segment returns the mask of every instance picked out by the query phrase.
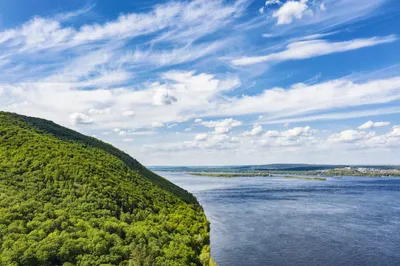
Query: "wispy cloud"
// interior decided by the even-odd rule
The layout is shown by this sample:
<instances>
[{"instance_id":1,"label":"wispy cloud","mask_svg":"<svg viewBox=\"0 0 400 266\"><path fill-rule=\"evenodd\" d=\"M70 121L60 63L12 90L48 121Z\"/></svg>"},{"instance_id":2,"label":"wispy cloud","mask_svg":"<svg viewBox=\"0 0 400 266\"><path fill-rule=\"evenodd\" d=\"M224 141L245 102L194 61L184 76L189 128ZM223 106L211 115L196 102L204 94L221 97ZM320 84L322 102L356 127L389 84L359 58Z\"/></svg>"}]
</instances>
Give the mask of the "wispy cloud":
<instances>
[{"instance_id":1,"label":"wispy cloud","mask_svg":"<svg viewBox=\"0 0 400 266\"><path fill-rule=\"evenodd\" d=\"M243 154L263 160L287 160L304 151L312 152L329 146L352 145L358 147L393 147L397 140L397 127L382 135L368 135L370 130L384 131L389 124L398 124L388 116L378 116L400 113L400 109L396 105L400 99L400 71L396 68L382 68L374 73L370 64L358 70L346 65L338 71L328 67L313 65L309 58L348 51L341 58L356 55L350 51L384 44L393 53L397 37L398 31L348 33L343 25L368 18L368 23L374 23L372 16L384 14L378 10L387 0L291 0L287 1L269 0L255 8L252 0L216 1L199 0L195 1L168 1L143 9L121 10L121 15L105 12L93 4L75 11L46 16L35 16L26 21L16 21L12 24L18 26L0 31L0 109L46 118L89 134L99 136L130 152L136 157L143 156L153 162L155 158L179 161L192 158L197 154L213 163L228 162L238 154L238 162L242 163ZM325 120L343 120L346 130L332 130L338 139L360 134L365 136L353 142L327 141L329 137L314 129L314 124ZM380 66L394 65L387 57L371 57ZM294 69L287 64L275 65L288 60L299 60L296 65L304 64L304 69ZM274 124L299 123L292 128ZM367 117L364 121L344 120L359 117ZM273 151L273 156L265 153L265 146ZM102 18L97 24L93 22L93 16ZM356 131L352 133L340 133L347 130ZM367 48L356 53L367 53ZM141 147L145 152L137 154Z\"/></svg>"},{"instance_id":2,"label":"wispy cloud","mask_svg":"<svg viewBox=\"0 0 400 266\"><path fill-rule=\"evenodd\" d=\"M85 14L92 10L96 5L94 4L89 4L80 9L71 12L67 12L55 15L53 19L57 21L67 21Z\"/></svg>"},{"instance_id":3,"label":"wispy cloud","mask_svg":"<svg viewBox=\"0 0 400 266\"><path fill-rule=\"evenodd\" d=\"M245 57L233 60L232 65L243 66L265 62L277 62L289 60L296 60L303 59L335 53L348 51L377 45L386 43L390 43L398 40L397 36L391 35L384 37L376 37L340 42L331 42L323 40L316 40L297 42L289 44L283 51L262 56Z\"/></svg>"},{"instance_id":4,"label":"wispy cloud","mask_svg":"<svg viewBox=\"0 0 400 266\"><path fill-rule=\"evenodd\" d=\"M277 124L294 123L313 122L318 121L341 120L351 119L363 117L369 117L385 115L396 114L400 114L400 108L396 107L390 107L388 108L379 108L370 110L362 111L333 112L319 115L310 115L291 118L275 119L267 120L265 119L260 121L259 123L264 124Z\"/></svg>"},{"instance_id":5,"label":"wispy cloud","mask_svg":"<svg viewBox=\"0 0 400 266\"><path fill-rule=\"evenodd\" d=\"M361 83L354 83L345 79L340 79L311 85L297 84L288 89L276 88L265 90L260 94L251 96L244 96L230 99L220 104L217 110L212 111L221 115L243 115L253 113L268 113L270 117L278 115L286 115L294 112L298 115L312 112L337 109L349 107L386 103L400 99L400 76L391 78L378 80L373 80Z\"/></svg>"},{"instance_id":6,"label":"wispy cloud","mask_svg":"<svg viewBox=\"0 0 400 266\"><path fill-rule=\"evenodd\" d=\"M125 64L133 64L139 67L145 65L162 66L175 65L192 61L203 57L209 55L214 54L218 51L222 49L227 45L229 45L229 41L223 40L225 41L217 41L210 43L204 43L196 45L190 44L175 49L165 50L167 49L161 50L151 48L143 51L141 50L136 50L133 52L129 52L127 53L119 59L119 62Z\"/></svg>"},{"instance_id":7,"label":"wispy cloud","mask_svg":"<svg viewBox=\"0 0 400 266\"><path fill-rule=\"evenodd\" d=\"M236 1L232 5L226 4L222 1L207 1L202 0L190 2L172 2L155 6L150 12L144 13L130 13L120 16L115 20L107 22L103 24L90 24L84 25L79 28L68 27L64 27L62 23L64 19L84 13L91 7L72 13L67 13L54 18L35 17L18 28L9 29L0 33L0 44L11 49L17 49L18 52L37 51L47 49L54 49L69 48L88 43L111 40L124 40L156 32L161 32L160 36L153 40L154 42L165 41L176 41L189 40L193 41L199 38L210 34L215 30L219 29L232 21L243 12L246 1Z\"/></svg>"}]
</instances>

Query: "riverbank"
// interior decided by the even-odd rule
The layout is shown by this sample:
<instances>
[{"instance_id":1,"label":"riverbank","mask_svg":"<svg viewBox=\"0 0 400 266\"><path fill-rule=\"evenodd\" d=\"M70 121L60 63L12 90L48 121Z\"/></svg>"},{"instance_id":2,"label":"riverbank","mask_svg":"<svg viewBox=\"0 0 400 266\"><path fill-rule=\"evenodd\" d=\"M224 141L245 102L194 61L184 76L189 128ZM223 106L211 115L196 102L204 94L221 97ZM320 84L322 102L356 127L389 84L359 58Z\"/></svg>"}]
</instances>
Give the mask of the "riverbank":
<instances>
[{"instance_id":1,"label":"riverbank","mask_svg":"<svg viewBox=\"0 0 400 266\"><path fill-rule=\"evenodd\" d=\"M326 178L322 177L309 177L305 176L289 175L275 175L268 173L186 173L193 176L202 176L215 177L224 178L245 177L271 177L290 178L303 180L318 181L326 181Z\"/></svg>"},{"instance_id":2,"label":"riverbank","mask_svg":"<svg viewBox=\"0 0 400 266\"><path fill-rule=\"evenodd\" d=\"M326 178L318 177L312 177L296 176L276 176L279 177L283 178L298 179L302 180L317 181L324 181L328 180Z\"/></svg>"},{"instance_id":3,"label":"riverbank","mask_svg":"<svg viewBox=\"0 0 400 266\"><path fill-rule=\"evenodd\" d=\"M210 173L204 172L200 173L196 172L191 172L187 173L187 174L195 176L200 176L219 177L225 178L242 177L257 177L255 176L267 177L272 176L271 174L267 173Z\"/></svg>"}]
</instances>

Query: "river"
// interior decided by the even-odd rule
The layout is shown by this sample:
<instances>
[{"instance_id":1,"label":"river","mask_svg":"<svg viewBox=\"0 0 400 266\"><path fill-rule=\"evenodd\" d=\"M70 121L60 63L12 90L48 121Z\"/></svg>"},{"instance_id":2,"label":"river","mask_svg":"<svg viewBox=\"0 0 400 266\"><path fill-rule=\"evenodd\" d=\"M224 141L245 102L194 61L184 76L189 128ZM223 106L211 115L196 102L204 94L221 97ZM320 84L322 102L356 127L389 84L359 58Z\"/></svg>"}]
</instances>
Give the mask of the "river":
<instances>
[{"instance_id":1,"label":"river","mask_svg":"<svg viewBox=\"0 0 400 266\"><path fill-rule=\"evenodd\" d=\"M213 259L221 266L253 266L276 265L281 266L300 265L308 266L319 265L337 266L352 265L357 266L400 265L400 179L359 177L346 177L342 179L329 178L325 181L313 181L281 178L277 177L247 177L225 178L194 176L182 173L159 172L157 173L194 194L202 205L211 224L211 246Z\"/></svg>"}]
</instances>

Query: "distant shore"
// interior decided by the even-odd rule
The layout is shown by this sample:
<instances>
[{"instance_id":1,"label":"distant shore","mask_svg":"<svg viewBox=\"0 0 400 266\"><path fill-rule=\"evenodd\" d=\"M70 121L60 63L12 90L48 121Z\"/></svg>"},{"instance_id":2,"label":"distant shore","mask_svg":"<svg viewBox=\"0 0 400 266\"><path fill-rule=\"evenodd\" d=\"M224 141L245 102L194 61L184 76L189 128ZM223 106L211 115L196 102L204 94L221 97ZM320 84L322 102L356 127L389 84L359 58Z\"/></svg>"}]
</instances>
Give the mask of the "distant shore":
<instances>
[{"instance_id":1,"label":"distant shore","mask_svg":"<svg viewBox=\"0 0 400 266\"><path fill-rule=\"evenodd\" d=\"M400 173L398 171L372 172L367 171L365 172L361 172L356 170L330 169L332 170L312 171L280 171L278 170L261 172L259 171L255 172L249 171L220 171L222 172L194 171L186 172L191 175L196 176L205 176L226 178L241 177L267 177L274 176L288 178L294 178L308 180L326 180L326 177L358 176L371 177L400 177Z\"/></svg>"},{"instance_id":2,"label":"distant shore","mask_svg":"<svg viewBox=\"0 0 400 266\"><path fill-rule=\"evenodd\" d=\"M245 177L272 177L289 178L305 180L324 181L326 181L326 178L318 177L311 177L291 175L275 175L268 173L209 173L189 172L188 175L198 176L219 177L224 178Z\"/></svg>"},{"instance_id":3,"label":"distant shore","mask_svg":"<svg viewBox=\"0 0 400 266\"><path fill-rule=\"evenodd\" d=\"M263 177L272 176L271 174L267 173L217 173L199 172L188 172L189 175L198 176L220 177L226 178L241 177L252 177L261 176Z\"/></svg>"}]
</instances>

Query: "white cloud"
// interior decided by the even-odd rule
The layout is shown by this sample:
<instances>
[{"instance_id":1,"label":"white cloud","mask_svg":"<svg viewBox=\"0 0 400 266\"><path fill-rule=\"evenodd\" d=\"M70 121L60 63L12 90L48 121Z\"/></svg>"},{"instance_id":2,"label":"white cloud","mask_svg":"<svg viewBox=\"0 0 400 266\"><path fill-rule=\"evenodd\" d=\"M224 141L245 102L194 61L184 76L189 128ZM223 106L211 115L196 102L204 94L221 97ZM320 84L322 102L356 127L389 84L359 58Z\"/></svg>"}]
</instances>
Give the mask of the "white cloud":
<instances>
[{"instance_id":1,"label":"white cloud","mask_svg":"<svg viewBox=\"0 0 400 266\"><path fill-rule=\"evenodd\" d=\"M284 24L289 24L295 19L301 19L305 13L308 9L307 2L307 0L302 0L298 1L289 1L284 4L280 7L280 9L273 13L273 17L278 19L277 20L277 24L279 25Z\"/></svg>"},{"instance_id":2,"label":"white cloud","mask_svg":"<svg viewBox=\"0 0 400 266\"><path fill-rule=\"evenodd\" d=\"M391 133L390 132L390 136L395 137L400 137L400 126L394 126Z\"/></svg>"},{"instance_id":3,"label":"white cloud","mask_svg":"<svg viewBox=\"0 0 400 266\"><path fill-rule=\"evenodd\" d=\"M219 162L224 158L228 159L222 164L248 164L261 163L268 161L292 162L304 157L308 159L302 162L317 163L322 163L333 154L335 159L329 162L338 164L343 163L357 164L365 163L367 158L368 163L386 162L386 160L377 160L377 154L379 159L383 156L392 155L400 146L400 130L393 133L396 128L400 129L400 126L393 127L392 131L381 135L377 135L373 132L368 133L361 131L352 130L334 133L327 137L325 135L325 130L315 130L310 127L306 126L282 131L272 130L264 131L262 135L253 136L250 141L247 136L240 135L236 136L209 134L207 139L200 141L193 140L146 145L144 147L143 152L153 156L158 156L162 160L167 155L185 160L189 156L194 156L197 158L203 158L200 161L196 159L197 164L208 165L212 165L215 160ZM251 157L249 161L246 161L247 155ZM268 147L268 153L264 151Z\"/></svg>"},{"instance_id":4,"label":"white cloud","mask_svg":"<svg viewBox=\"0 0 400 266\"><path fill-rule=\"evenodd\" d=\"M130 110L125 110L127 111L123 111L122 115L125 116L135 116L135 112Z\"/></svg>"},{"instance_id":5,"label":"white cloud","mask_svg":"<svg viewBox=\"0 0 400 266\"><path fill-rule=\"evenodd\" d=\"M164 124L160 122L153 122L152 124L152 128L159 128L164 127Z\"/></svg>"},{"instance_id":6,"label":"white cloud","mask_svg":"<svg viewBox=\"0 0 400 266\"><path fill-rule=\"evenodd\" d=\"M276 35L267 33L263 34L262 33L262 37L267 38L272 38L276 37Z\"/></svg>"},{"instance_id":7,"label":"white cloud","mask_svg":"<svg viewBox=\"0 0 400 266\"><path fill-rule=\"evenodd\" d=\"M310 40L321 39L325 37L333 35L338 33L337 31L333 31L331 32L323 33L319 33L308 35L306 35L302 37L292 39L292 41L296 41Z\"/></svg>"},{"instance_id":8,"label":"white cloud","mask_svg":"<svg viewBox=\"0 0 400 266\"><path fill-rule=\"evenodd\" d=\"M215 121L203 121L201 124L206 127L210 128L214 128L214 132L217 134L225 134L229 133L232 129L232 128L237 127L242 125L242 122L234 119L232 118Z\"/></svg>"},{"instance_id":9,"label":"white cloud","mask_svg":"<svg viewBox=\"0 0 400 266\"><path fill-rule=\"evenodd\" d=\"M199 150L209 152L222 151L227 150L231 150L237 148L240 143L238 139L234 137L230 137L226 135L216 135L198 134L194 141L183 141L177 142L165 143L154 145L144 145L144 151L153 153L151 154L156 154L160 153L163 154L173 152L183 152L193 150Z\"/></svg>"},{"instance_id":10,"label":"white cloud","mask_svg":"<svg viewBox=\"0 0 400 266\"><path fill-rule=\"evenodd\" d=\"M129 132L122 130L118 132L118 135L123 136L124 136Z\"/></svg>"},{"instance_id":11,"label":"white cloud","mask_svg":"<svg viewBox=\"0 0 400 266\"><path fill-rule=\"evenodd\" d=\"M220 127L215 127L215 133L218 134L225 134L229 133L231 129L229 127L225 126L218 126Z\"/></svg>"},{"instance_id":12,"label":"white cloud","mask_svg":"<svg viewBox=\"0 0 400 266\"><path fill-rule=\"evenodd\" d=\"M357 148L366 149L373 148L375 153L379 149L397 149L400 145L400 126L394 126L391 132L385 133L387 134L378 135L374 132L367 133L363 131L348 130L338 133L333 134L328 138L327 143L341 143L347 145L351 145Z\"/></svg>"},{"instance_id":13,"label":"white cloud","mask_svg":"<svg viewBox=\"0 0 400 266\"><path fill-rule=\"evenodd\" d=\"M261 125L256 124L256 125L253 126L252 130L248 131L245 131L243 134L243 136L256 136L262 133L263 131L263 129Z\"/></svg>"},{"instance_id":14,"label":"white cloud","mask_svg":"<svg viewBox=\"0 0 400 266\"><path fill-rule=\"evenodd\" d=\"M156 91L153 97L153 105L161 106L164 105L170 105L175 102L177 102L177 100L168 90L162 89L160 89Z\"/></svg>"},{"instance_id":15,"label":"white cloud","mask_svg":"<svg viewBox=\"0 0 400 266\"><path fill-rule=\"evenodd\" d=\"M336 112L328 113L320 115L316 115L312 116L310 115L291 118L266 120L262 121L263 124L283 124L285 125L291 123L298 122L321 121L326 120L324 121L331 120L343 120L352 118L365 117L377 116L382 115L395 114L400 113L400 108L394 108L390 107L388 108L379 108L370 110L360 111Z\"/></svg>"},{"instance_id":16,"label":"white cloud","mask_svg":"<svg viewBox=\"0 0 400 266\"><path fill-rule=\"evenodd\" d=\"M344 142L351 143L362 139L366 137L367 135L367 133L363 131L350 130L346 130L339 133L331 134L333 135L329 136L328 141L333 142Z\"/></svg>"},{"instance_id":17,"label":"white cloud","mask_svg":"<svg viewBox=\"0 0 400 266\"><path fill-rule=\"evenodd\" d=\"M65 48L77 46L82 44L104 40L123 40L160 31L164 29L168 30L161 39L166 40L182 37L193 40L209 34L218 29L230 23L243 12L245 5L244 1L237 1L231 5L227 4L222 1L205 1L204 0L189 2L173 2L157 5L153 9L146 13L130 13L122 15L112 21L108 21L103 24L90 24L84 25L78 29L71 27L63 27L60 21L66 18L62 16L50 18L35 17L20 27L0 32L0 44L4 44L10 47L17 47L19 51L36 50L41 50L55 48Z\"/></svg>"},{"instance_id":18,"label":"white cloud","mask_svg":"<svg viewBox=\"0 0 400 266\"><path fill-rule=\"evenodd\" d=\"M127 53L119 59L119 63L126 63L139 65L141 67L148 65L153 65L158 67L179 64L188 62L193 61L214 53L222 49L227 45L230 44L226 41L215 41L215 42L196 45L189 44L181 48L177 48L170 50L156 50L148 49L143 51L137 50L131 53Z\"/></svg>"},{"instance_id":19,"label":"white cloud","mask_svg":"<svg viewBox=\"0 0 400 266\"><path fill-rule=\"evenodd\" d=\"M226 119L217 121L206 121L202 122L202 126L203 125L206 127L216 127L225 126L234 127L242 125L243 124L239 121L232 118L228 118L230 119Z\"/></svg>"},{"instance_id":20,"label":"white cloud","mask_svg":"<svg viewBox=\"0 0 400 266\"><path fill-rule=\"evenodd\" d=\"M179 124L173 123L175 124L171 124L166 127L171 128L172 128L177 126Z\"/></svg>"},{"instance_id":21,"label":"white cloud","mask_svg":"<svg viewBox=\"0 0 400 266\"><path fill-rule=\"evenodd\" d=\"M316 144L317 140L314 136L315 131L309 126L304 127L297 127L284 131L270 130L262 132L262 134L257 134L258 138L253 142L257 145L273 147L291 147L306 146Z\"/></svg>"},{"instance_id":22,"label":"white cloud","mask_svg":"<svg viewBox=\"0 0 400 266\"><path fill-rule=\"evenodd\" d=\"M157 121L163 123L173 123L186 121L198 117L223 93L231 90L241 84L236 76L225 75L218 77L205 73L197 74L193 71L172 71L161 74L159 81L151 83L146 82L125 87L118 87L111 89L80 89L73 80L80 78L76 76L70 77L64 77L59 81L46 78L33 82L26 82L14 84L6 84L1 86L3 92L0 102L4 110L15 111L24 114L40 116L65 125L69 124L68 115L77 112L93 116L96 120L96 126L106 129L117 127L121 128L132 126L129 124L134 122L134 128L148 127L152 125L152 121ZM16 104L27 103L17 108ZM130 118L135 115L134 121ZM134 107L135 111L130 110Z\"/></svg>"},{"instance_id":23,"label":"white cloud","mask_svg":"<svg viewBox=\"0 0 400 266\"><path fill-rule=\"evenodd\" d=\"M374 128L378 127L382 127L390 125L390 122L374 122L370 120L371 121L368 121L362 125L357 128L361 130L362 130Z\"/></svg>"},{"instance_id":24,"label":"white cloud","mask_svg":"<svg viewBox=\"0 0 400 266\"><path fill-rule=\"evenodd\" d=\"M231 62L233 65L242 66L260 63L263 62L278 62L282 61L303 59L335 53L349 51L358 49L396 41L397 37L393 35L390 35L385 37L376 37L360 39L355 39L350 41L334 42L330 42L323 40L313 40L297 42L289 44L284 51L273 53L263 56L244 57L242 58L236 59Z\"/></svg>"},{"instance_id":25,"label":"white cloud","mask_svg":"<svg viewBox=\"0 0 400 266\"><path fill-rule=\"evenodd\" d=\"M280 0L266 0L265 5L265 6L274 5L278 4L278 5L282 4Z\"/></svg>"},{"instance_id":26,"label":"white cloud","mask_svg":"<svg viewBox=\"0 0 400 266\"><path fill-rule=\"evenodd\" d=\"M259 13L261 14L265 13L264 12L265 7L262 7L259 9Z\"/></svg>"},{"instance_id":27,"label":"white cloud","mask_svg":"<svg viewBox=\"0 0 400 266\"><path fill-rule=\"evenodd\" d=\"M75 32L72 28L62 28L60 22L55 20L47 19L39 17L34 17L32 20L23 25L19 28L15 29L10 29L0 33L3 36L0 40L0 44L5 44L8 46L15 46L20 47L20 50L23 51L35 49L36 50L40 50L60 45L62 43L68 42L73 36Z\"/></svg>"},{"instance_id":28,"label":"white cloud","mask_svg":"<svg viewBox=\"0 0 400 266\"><path fill-rule=\"evenodd\" d=\"M134 135L139 135L144 136L149 135L153 135L156 133L153 131L145 130L141 129L140 131L136 131L133 129L129 129L125 130L120 130L117 132L119 136ZM157 128L162 126L159 124L155 124L153 128Z\"/></svg>"},{"instance_id":29,"label":"white cloud","mask_svg":"<svg viewBox=\"0 0 400 266\"><path fill-rule=\"evenodd\" d=\"M106 127L125 127L133 121L127 116L121 116L122 113L134 106L136 115L134 122L136 127L150 127L152 121L158 121L163 123L180 122L194 118L188 113L199 112L209 104L215 96L237 84L237 78L218 79L212 75L202 74L197 75L193 72L176 72L170 73L165 73L164 77L169 79L161 79L158 84L140 84L136 87L130 88L119 88L107 90L100 89L92 90L83 90L75 88L69 82L43 82L19 84L14 86L4 85L4 92L17 103L25 102L30 103L19 108L18 112L29 114L33 113L64 124L63 117L67 117L69 113L78 112L84 113L88 110L93 109L91 113L99 113L101 109L96 106L109 106L113 113L101 116L96 115L96 126ZM160 105L157 109L153 107L153 97L159 90L163 91L168 90L170 95L176 95L183 100L172 105ZM45 110L52 110L51 113Z\"/></svg>"},{"instance_id":30,"label":"white cloud","mask_svg":"<svg viewBox=\"0 0 400 266\"><path fill-rule=\"evenodd\" d=\"M92 118L82 113L72 113L69 117L72 124L76 125L80 125L91 124L95 121Z\"/></svg>"},{"instance_id":31,"label":"white cloud","mask_svg":"<svg viewBox=\"0 0 400 266\"><path fill-rule=\"evenodd\" d=\"M63 21L67 21L71 19L82 15L88 12L94 8L95 6L95 4L90 4L92 5L87 5L80 9L69 12L67 12L55 15L54 18L56 20Z\"/></svg>"},{"instance_id":32,"label":"white cloud","mask_svg":"<svg viewBox=\"0 0 400 266\"><path fill-rule=\"evenodd\" d=\"M280 24L279 26L271 29L277 33L282 33L282 27L284 27L284 32L299 32L312 31L316 32L323 31L329 28L337 28L346 25L350 25L357 22L357 21L364 20L377 15L375 11L383 6L389 0L315 0L307 1L303 7L301 0L289 0L285 3L294 3L293 7L285 12L281 11L281 22L285 22L287 24ZM279 17L272 17L274 21L267 19L265 23L269 25L274 22L279 23ZM297 19L294 15L301 14L301 18Z\"/></svg>"},{"instance_id":33,"label":"white cloud","mask_svg":"<svg viewBox=\"0 0 400 266\"><path fill-rule=\"evenodd\" d=\"M365 111L360 114L349 111L335 114L337 109L386 103L400 99L400 78L396 77L355 83L345 79L339 79L311 85L296 84L289 88L272 88L251 96L245 95L235 97L229 96L220 97L221 94L234 88L240 84L236 77L224 77L218 78L208 74L196 74L192 72L175 72L164 73L162 82L156 85L144 83L139 89L131 88L121 88L110 90L82 90L71 87L70 83L54 83L46 82L28 83L2 86L3 92L2 99L13 99L11 103L3 102L3 110L12 111L30 115L34 114L57 122L65 125L69 125L68 115L77 112L85 114L90 109L103 110L97 106L108 106L113 111L106 115L96 115L96 125L105 129L118 127L122 128L131 126L132 120L120 114L135 106L135 128L152 126L152 121L167 123L181 122L203 116L231 116L263 113L264 117L259 122L263 124L270 123L281 123L341 118L366 116L399 112L400 109L388 110L377 109ZM160 88L171 92L179 101L171 105L160 105L155 109L153 105L153 97ZM309 115L317 111L328 111L332 114L323 114L316 116ZM228 132L231 130L221 127L217 132ZM285 117L295 116L297 118L281 119ZM300 114L307 114L307 117L301 117ZM26 103L17 107L17 103Z\"/></svg>"},{"instance_id":34,"label":"white cloud","mask_svg":"<svg viewBox=\"0 0 400 266\"><path fill-rule=\"evenodd\" d=\"M375 122L374 125L374 127L380 127L389 126L390 124L390 122Z\"/></svg>"},{"instance_id":35,"label":"white cloud","mask_svg":"<svg viewBox=\"0 0 400 266\"><path fill-rule=\"evenodd\" d=\"M92 115L103 115L110 114L111 112L111 108L100 109L96 109L92 108L93 109L89 109L88 113Z\"/></svg>"},{"instance_id":36,"label":"white cloud","mask_svg":"<svg viewBox=\"0 0 400 266\"><path fill-rule=\"evenodd\" d=\"M281 134L281 132L274 130L269 130L267 131L263 134L263 135L268 138L270 138L279 137Z\"/></svg>"},{"instance_id":37,"label":"white cloud","mask_svg":"<svg viewBox=\"0 0 400 266\"><path fill-rule=\"evenodd\" d=\"M144 136L151 136L157 134L153 131L132 131L128 133L129 135Z\"/></svg>"},{"instance_id":38,"label":"white cloud","mask_svg":"<svg viewBox=\"0 0 400 266\"><path fill-rule=\"evenodd\" d=\"M146 145L146 149L155 153L174 152L172 151L182 152L200 149L200 150L219 151L237 149L244 151L248 149L253 149L247 144L255 145L255 148L263 147L267 146L276 148L281 147L287 148L300 147L303 145L314 145L318 142L314 135L315 130L308 126L304 127L298 127L284 131L263 131L256 126L254 127L258 132L252 136L253 138L251 142L247 141L242 141L241 136L246 137L246 134L242 134L236 137L235 136L231 137L226 134L218 134L214 132L210 134L205 133L197 134L194 141L182 141L174 143L167 143L159 145Z\"/></svg>"},{"instance_id":39,"label":"white cloud","mask_svg":"<svg viewBox=\"0 0 400 266\"><path fill-rule=\"evenodd\" d=\"M155 154L159 145L161 150L178 149L185 153L182 157L162 156L161 163L188 161L193 155L185 152L197 150L202 158L212 163L228 162L238 153L241 158L234 163L241 163L246 154L262 163L292 158L316 158L308 155L321 146L313 143L327 144L317 136L318 132L308 127L286 128L279 126L266 128L265 123L281 123L288 119L294 122L360 116L399 112L400 108L377 108L378 104L390 103L394 107L399 99L399 78L385 73L384 77L363 77L357 81L346 78L315 84L298 84L283 88L267 88L261 93L262 86L277 78L268 74L268 81L259 82L258 76L270 66L256 66L252 68L236 68L225 64L227 60L235 59L241 50L268 53L265 63L301 59L341 51L337 46L356 49L387 40L394 36L356 40L357 44L317 40L334 33L312 33L329 31L320 29L342 21L354 21L355 16L362 20L385 0L328 0L301 2L308 5L306 11L282 13L276 18L271 17L286 1L268 0L262 10L267 15L246 19L244 9L252 3L246 0L229 1L219 0L214 1L200 0L196 1L174 1L144 9L137 13L128 13L104 22L78 26L86 18L79 18L79 23L71 23L67 19L77 16L89 8L57 16L35 17L22 25L0 32L0 109L46 118L67 126L85 124L89 126L76 127L84 134L100 136L104 141L116 144L145 163L154 163L153 155L138 153L138 147L144 143L153 143ZM393 147L398 141L398 130L394 127L390 133L354 141L356 147ZM277 27L269 27L264 36L268 46L263 48L251 39L281 18L292 23ZM159 127L173 128L177 123L188 128L178 137L187 141L168 143L177 137L172 131L154 130ZM311 147L305 157L294 157L297 149ZM207 127L209 132L202 133L202 121L216 123ZM289 40L286 49L282 45L287 36L306 36ZM246 121L246 129L237 128L242 124L239 120ZM121 143L137 140L136 146ZM268 146L273 152L266 154L264 146ZM243 75L244 71L249 71L251 75ZM202 141L201 134L208 134ZM313 16L306 15L312 10Z\"/></svg>"},{"instance_id":40,"label":"white cloud","mask_svg":"<svg viewBox=\"0 0 400 266\"><path fill-rule=\"evenodd\" d=\"M130 77L131 76L127 71L123 70L115 70L111 71L104 71L96 73L97 74L95 77L91 77L86 80L81 81L76 83L77 88L78 87L104 87L113 86L126 82Z\"/></svg>"},{"instance_id":41,"label":"white cloud","mask_svg":"<svg viewBox=\"0 0 400 266\"><path fill-rule=\"evenodd\" d=\"M312 133L311 127L307 126L305 127L296 127L292 129L284 131L282 134L282 136L283 136L290 139L292 138L296 138L300 136L310 136Z\"/></svg>"},{"instance_id":42,"label":"white cloud","mask_svg":"<svg viewBox=\"0 0 400 266\"><path fill-rule=\"evenodd\" d=\"M197 134L195 137L195 141L203 141L207 139L208 138L208 134L204 133L200 134Z\"/></svg>"},{"instance_id":43,"label":"white cloud","mask_svg":"<svg viewBox=\"0 0 400 266\"><path fill-rule=\"evenodd\" d=\"M257 95L249 96L245 95L236 98L230 99L226 102L221 102L216 110L212 110L212 114L217 114L225 116L242 115L254 113L268 113L268 119L272 121L282 117L298 116L305 113L309 114L318 111L328 110L332 112L335 109L386 103L400 99L400 77L387 78L389 79L371 80L361 83L354 83L349 80L341 79L311 85L301 84L296 84L288 89L278 88L268 89ZM280 123L293 122L290 120L279 120Z\"/></svg>"}]
</instances>

